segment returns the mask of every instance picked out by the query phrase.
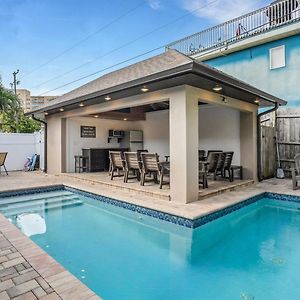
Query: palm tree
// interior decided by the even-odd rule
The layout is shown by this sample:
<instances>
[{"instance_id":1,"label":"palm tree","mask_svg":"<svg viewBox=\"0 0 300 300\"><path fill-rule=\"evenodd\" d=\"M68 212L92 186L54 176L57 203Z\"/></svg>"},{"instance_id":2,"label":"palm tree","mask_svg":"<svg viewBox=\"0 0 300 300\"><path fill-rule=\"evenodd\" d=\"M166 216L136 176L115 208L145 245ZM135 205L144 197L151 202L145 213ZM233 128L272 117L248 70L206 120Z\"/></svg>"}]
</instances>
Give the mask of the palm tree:
<instances>
[{"instance_id":1,"label":"palm tree","mask_svg":"<svg viewBox=\"0 0 300 300\"><path fill-rule=\"evenodd\" d=\"M10 91L4 88L1 82L0 83L0 115L1 127L6 126L10 127L12 131L16 131L17 129L16 122L19 118L21 111L20 103L16 95L15 95Z\"/></svg>"},{"instance_id":2,"label":"palm tree","mask_svg":"<svg viewBox=\"0 0 300 300\"><path fill-rule=\"evenodd\" d=\"M0 130L7 132L24 132L28 133L40 130L40 123L30 119L29 117L25 116L19 100L17 96L9 90L4 88L0 81Z\"/></svg>"}]
</instances>

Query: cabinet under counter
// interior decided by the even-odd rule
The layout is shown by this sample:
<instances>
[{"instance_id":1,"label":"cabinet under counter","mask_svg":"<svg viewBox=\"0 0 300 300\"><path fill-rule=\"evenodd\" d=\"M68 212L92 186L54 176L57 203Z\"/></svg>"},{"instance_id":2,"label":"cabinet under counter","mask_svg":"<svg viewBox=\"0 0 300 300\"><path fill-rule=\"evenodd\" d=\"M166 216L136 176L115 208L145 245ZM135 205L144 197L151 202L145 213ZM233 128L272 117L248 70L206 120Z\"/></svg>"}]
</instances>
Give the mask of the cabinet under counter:
<instances>
[{"instance_id":1,"label":"cabinet under counter","mask_svg":"<svg viewBox=\"0 0 300 300\"><path fill-rule=\"evenodd\" d=\"M95 172L108 171L109 169L109 151L127 151L130 149L126 148L83 148L82 151L82 155L87 157L88 159L88 172Z\"/></svg>"}]
</instances>

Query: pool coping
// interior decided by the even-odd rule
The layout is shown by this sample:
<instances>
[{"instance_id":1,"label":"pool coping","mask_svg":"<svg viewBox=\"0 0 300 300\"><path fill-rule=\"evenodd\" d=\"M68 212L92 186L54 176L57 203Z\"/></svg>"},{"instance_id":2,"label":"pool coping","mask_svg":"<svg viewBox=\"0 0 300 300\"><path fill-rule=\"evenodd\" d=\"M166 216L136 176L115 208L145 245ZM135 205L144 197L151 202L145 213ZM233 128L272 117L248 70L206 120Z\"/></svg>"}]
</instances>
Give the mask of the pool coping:
<instances>
[{"instance_id":1,"label":"pool coping","mask_svg":"<svg viewBox=\"0 0 300 300\"><path fill-rule=\"evenodd\" d=\"M197 216L194 218L189 218L147 207L131 203L110 197L101 195L64 184L58 184L54 185L44 186L22 189L18 189L0 192L0 198L10 197L27 194L33 194L61 190L68 191L91 198L104 203L119 207L162 220L178 225L194 229L212 221L251 204L265 197L268 197L276 200L300 202L300 196L275 193L265 191L249 197L238 202L214 209L202 215Z\"/></svg>"}]
</instances>

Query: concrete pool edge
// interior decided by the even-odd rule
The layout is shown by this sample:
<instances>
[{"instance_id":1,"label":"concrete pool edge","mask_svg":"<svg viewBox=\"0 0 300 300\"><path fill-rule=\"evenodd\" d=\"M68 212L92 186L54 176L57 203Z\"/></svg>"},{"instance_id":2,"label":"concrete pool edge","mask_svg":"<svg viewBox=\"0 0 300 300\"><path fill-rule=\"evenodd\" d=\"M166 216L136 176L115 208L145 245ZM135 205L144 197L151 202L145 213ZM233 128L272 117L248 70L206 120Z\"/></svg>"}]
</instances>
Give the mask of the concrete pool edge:
<instances>
[{"instance_id":1,"label":"concrete pool edge","mask_svg":"<svg viewBox=\"0 0 300 300\"><path fill-rule=\"evenodd\" d=\"M42 186L24 189L18 189L0 192L0 198L27 194L47 192L59 190L64 190L73 192L80 195L86 196L98 201L111 205L119 207L162 220L178 225L194 229L200 226L226 215L243 207L253 203L264 197L270 197L274 199L278 199L288 201L300 201L300 196L276 193L265 191L261 191L238 200L232 203L228 203L220 207L212 208L208 211L201 213L195 214L195 216L191 218L179 213L171 213L167 210L149 207L149 206L131 203L127 201L105 196L94 192L88 191L72 186L64 184L57 184L53 185Z\"/></svg>"}]
</instances>

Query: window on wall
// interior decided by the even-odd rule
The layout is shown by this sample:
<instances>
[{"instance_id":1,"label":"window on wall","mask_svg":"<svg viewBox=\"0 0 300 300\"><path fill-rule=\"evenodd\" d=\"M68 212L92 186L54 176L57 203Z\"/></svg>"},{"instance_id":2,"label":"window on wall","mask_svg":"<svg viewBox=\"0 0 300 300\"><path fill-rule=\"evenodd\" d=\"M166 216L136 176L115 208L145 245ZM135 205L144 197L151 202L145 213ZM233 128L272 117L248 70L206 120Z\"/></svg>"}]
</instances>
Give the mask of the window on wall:
<instances>
[{"instance_id":1,"label":"window on wall","mask_svg":"<svg viewBox=\"0 0 300 300\"><path fill-rule=\"evenodd\" d=\"M272 48L270 50L270 68L271 70L274 69L285 67L286 64L285 59L285 46L283 45L278 47Z\"/></svg>"}]
</instances>

